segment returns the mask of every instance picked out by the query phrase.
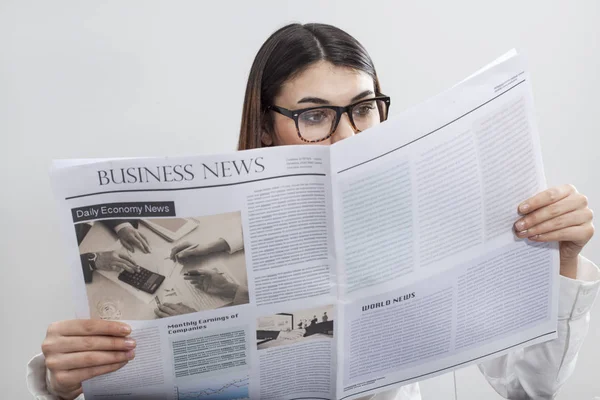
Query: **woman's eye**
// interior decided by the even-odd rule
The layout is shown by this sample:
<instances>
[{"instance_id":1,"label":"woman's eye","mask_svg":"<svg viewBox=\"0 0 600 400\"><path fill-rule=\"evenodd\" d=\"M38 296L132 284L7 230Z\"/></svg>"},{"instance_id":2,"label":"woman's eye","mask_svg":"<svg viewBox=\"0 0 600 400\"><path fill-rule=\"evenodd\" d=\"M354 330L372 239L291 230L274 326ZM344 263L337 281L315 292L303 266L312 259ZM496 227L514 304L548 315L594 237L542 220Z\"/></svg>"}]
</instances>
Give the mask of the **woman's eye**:
<instances>
[{"instance_id":1,"label":"woman's eye","mask_svg":"<svg viewBox=\"0 0 600 400\"><path fill-rule=\"evenodd\" d=\"M354 114L358 116L366 116L370 114L376 108L374 104L370 103L366 103L368 104L361 104L354 108Z\"/></svg>"},{"instance_id":2,"label":"woman's eye","mask_svg":"<svg viewBox=\"0 0 600 400\"><path fill-rule=\"evenodd\" d=\"M326 112L317 110L315 111L306 112L300 115L302 122L312 124L317 124L325 122L328 118L328 114Z\"/></svg>"}]
</instances>

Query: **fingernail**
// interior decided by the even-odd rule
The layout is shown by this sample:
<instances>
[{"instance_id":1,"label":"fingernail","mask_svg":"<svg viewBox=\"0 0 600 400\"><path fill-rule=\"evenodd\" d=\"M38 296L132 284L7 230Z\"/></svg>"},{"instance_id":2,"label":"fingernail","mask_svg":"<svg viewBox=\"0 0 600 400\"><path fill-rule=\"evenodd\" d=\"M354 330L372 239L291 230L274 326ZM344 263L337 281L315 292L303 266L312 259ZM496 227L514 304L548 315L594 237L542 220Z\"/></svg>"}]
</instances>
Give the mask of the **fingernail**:
<instances>
[{"instance_id":1,"label":"fingernail","mask_svg":"<svg viewBox=\"0 0 600 400\"><path fill-rule=\"evenodd\" d=\"M537 235L535 235L529 238L529 239L533 240L537 240L540 236L538 233Z\"/></svg>"},{"instance_id":2,"label":"fingernail","mask_svg":"<svg viewBox=\"0 0 600 400\"><path fill-rule=\"evenodd\" d=\"M527 212L530 207L529 204L525 203L519 206L519 210L522 212Z\"/></svg>"},{"instance_id":3,"label":"fingernail","mask_svg":"<svg viewBox=\"0 0 600 400\"><path fill-rule=\"evenodd\" d=\"M131 339L126 339L125 342L125 347L131 349L135 348L136 347L136 343L135 340Z\"/></svg>"},{"instance_id":4,"label":"fingernail","mask_svg":"<svg viewBox=\"0 0 600 400\"><path fill-rule=\"evenodd\" d=\"M518 231L522 231L525 225L525 222L522 220L521 220L516 223L516 227Z\"/></svg>"},{"instance_id":5,"label":"fingernail","mask_svg":"<svg viewBox=\"0 0 600 400\"><path fill-rule=\"evenodd\" d=\"M126 354L128 360L132 360L135 356L135 351L133 350L129 350Z\"/></svg>"},{"instance_id":6,"label":"fingernail","mask_svg":"<svg viewBox=\"0 0 600 400\"><path fill-rule=\"evenodd\" d=\"M127 325L122 325L120 329L122 333L127 334L131 333L131 328Z\"/></svg>"}]
</instances>

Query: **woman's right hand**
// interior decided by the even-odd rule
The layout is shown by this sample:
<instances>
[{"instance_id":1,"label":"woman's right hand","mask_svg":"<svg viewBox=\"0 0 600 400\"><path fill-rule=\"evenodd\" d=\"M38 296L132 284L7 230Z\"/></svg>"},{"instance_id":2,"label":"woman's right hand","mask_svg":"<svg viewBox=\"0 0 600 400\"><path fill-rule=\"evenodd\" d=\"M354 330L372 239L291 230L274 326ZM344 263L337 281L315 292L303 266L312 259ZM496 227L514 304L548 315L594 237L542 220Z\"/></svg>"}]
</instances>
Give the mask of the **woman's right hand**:
<instances>
[{"instance_id":1,"label":"woman's right hand","mask_svg":"<svg viewBox=\"0 0 600 400\"><path fill-rule=\"evenodd\" d=\"M53 323L48 328L46 336L42 344L42 351L45 357L45 363L48 370L47 380L50 392L66 400L75 399L82 391L81 383L90 378L118 370L135 357L134 349L136 345L134 340L127 337L131 332L131 328L124 323L101 320L68 320Z\"/></svg>"}]
</instances>

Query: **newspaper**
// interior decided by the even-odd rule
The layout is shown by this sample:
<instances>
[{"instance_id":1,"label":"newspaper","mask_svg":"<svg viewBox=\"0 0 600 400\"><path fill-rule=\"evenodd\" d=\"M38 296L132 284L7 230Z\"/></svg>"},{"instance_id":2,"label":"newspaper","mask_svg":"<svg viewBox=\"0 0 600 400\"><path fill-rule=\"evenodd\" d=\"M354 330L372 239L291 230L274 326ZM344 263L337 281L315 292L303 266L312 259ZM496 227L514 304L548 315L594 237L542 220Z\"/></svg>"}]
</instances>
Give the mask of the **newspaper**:
<instances>
[{"instance_id":1,"label":"newspaper","mask_svg":"<svg viewBox=\"0 0 600 400\"><path fill-rule=\"evenodd\" d=\"M449 90L365 132L330 146L285 146L206 156L64 161L55 163L52 175L73 274L77 317L127 320L138 343L135 359L119 371L83 382L86 399L354 399L424 379L556 337L559 264L557 246L515 239L512 230L519 202L546 188L529 78L522 56L513 51ZM143 236L150 250L127 249L119 238L121 228ZM149 272L124 279L120 268L106 268L106 261L118 258Z\"/></svg>"}]
</instances>

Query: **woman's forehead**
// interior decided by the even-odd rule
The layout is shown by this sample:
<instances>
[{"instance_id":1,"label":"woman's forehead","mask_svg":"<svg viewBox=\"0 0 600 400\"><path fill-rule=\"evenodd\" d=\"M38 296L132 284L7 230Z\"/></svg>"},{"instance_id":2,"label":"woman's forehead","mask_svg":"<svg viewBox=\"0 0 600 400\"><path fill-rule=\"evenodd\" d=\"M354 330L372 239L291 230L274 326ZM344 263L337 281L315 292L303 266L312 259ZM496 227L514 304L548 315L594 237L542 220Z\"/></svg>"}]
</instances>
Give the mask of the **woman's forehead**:
<instances>
[{"instance_id":1,"label":"woman's forehead","mask_svg":"<svg viewBox=\"0 0 600 400\"><path fill-rule=\"evenodd\" d=\"M276 104L285 107L297 106L299 100L309 97L314 98L318 98L329 101L333 105L346 105L350 103L353 97L367 90L374 90L373 80L367 73L349 68L336 66L328 62L321 61L312 65L284 84L275 100Z\"/></svg>"}]
</instances>

